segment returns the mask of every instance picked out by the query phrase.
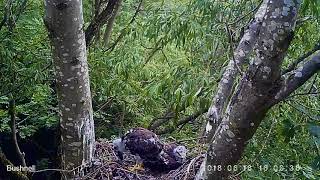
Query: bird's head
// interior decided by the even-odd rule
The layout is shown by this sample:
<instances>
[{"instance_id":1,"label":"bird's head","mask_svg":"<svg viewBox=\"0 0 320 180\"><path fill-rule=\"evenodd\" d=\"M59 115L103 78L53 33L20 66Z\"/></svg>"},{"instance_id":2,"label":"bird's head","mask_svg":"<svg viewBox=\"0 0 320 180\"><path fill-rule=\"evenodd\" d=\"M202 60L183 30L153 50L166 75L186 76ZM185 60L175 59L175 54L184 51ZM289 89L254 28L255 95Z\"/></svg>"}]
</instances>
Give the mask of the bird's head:
<instances>
[{"instance_id":1,"label":"bird's head","mask_svg":"<svg viewBox=\"0 0 320 180\"><path fill-rule=\"evenodd\" d=\"M123 153L125 150L125 145L122 139L123 138L118 138L114 140L113 141L112 143L116 150L117 150Z\"/></svg>"},{"instance_id":2,"label":"bird's head","mask_svg":"<svg viewBox=\"0 0 320 180\"><path fill-rule=\"evenodd\" d=\"M118 138L114 140L113 141L112 143L115 149L116 150L118 155L121 160L123 159L123 154L125 150L125 144L122 139L123 138Z\"/></svg>"},{"instance_id":3,"label":"bird's head","mask_svg":"<svg viewBox=\"0 0 320 180\"><path fill-rule=\"evenodd\" d=\"M182 163L186 160L187 152L188 151L185 146L180 145L176 147L173 151L174 155L176 160Z\"/></svg>"}]
</instances>

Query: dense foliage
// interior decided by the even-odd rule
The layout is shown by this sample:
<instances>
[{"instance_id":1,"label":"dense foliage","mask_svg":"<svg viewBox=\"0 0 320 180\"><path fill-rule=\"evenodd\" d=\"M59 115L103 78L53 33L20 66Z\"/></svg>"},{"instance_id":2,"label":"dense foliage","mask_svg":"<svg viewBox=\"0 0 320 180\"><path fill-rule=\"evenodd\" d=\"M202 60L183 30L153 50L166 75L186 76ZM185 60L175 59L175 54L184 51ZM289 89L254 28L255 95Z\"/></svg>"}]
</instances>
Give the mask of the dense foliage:
<instances>
[{"instance_id":1,"label":"dense foliage","mask_svg":"<svg viewBox=\"0 0 320 180\"><path fill-rule=\"evenodd\" d=\"M106 27L101 27L101 33L88 50L92 94L97 137L109 138L113 135L119 135L125 129L135 126L148 127L152 121L170 114L169 121L163 127L172 127L177 130L167 135L180 139L199 136L203 119L201 116L185 125L178 122L183 118L208 109L213 92L225 65L232 56L232 52L260 2L255 0L246 1L242 0L218 1L210 0L141 0L143 6L137 11L140 1L134 0L124 0L119 13L116 18L110 42L106 45L102 37ZM15 99L17 105L18 131L20 138L28 138L41 128L57 126L58 121L56 96L50 45L43 22L43 1L27 1L25 8L22 1L11 1L1 0L0 5L0 16L9 19L0 26L0 132L10 133L8 110L9 99ZM315 179L320 177L320 113L319 85L320 77L316 76L284 102L273 108L253 139L250 141L241 165L253 165L253 171L245 171L241 174L244 179L284 179L295 179L306 178ZM320 1L305 0L299 19L295 36L285 63L288 64L312 49L320 41L319 26ZM92 1L84 0L86 26L92 18ZM264 171L258 168L266 165L270 170ZM197 146L196 141L191 141L189 147ZM290 165L301 168L290 170ZM276 171L284 166L285 171ZM305 95L306 91L313 95ZM8 4L12 7L8 11Z\"/></svg>"}]
</instances>

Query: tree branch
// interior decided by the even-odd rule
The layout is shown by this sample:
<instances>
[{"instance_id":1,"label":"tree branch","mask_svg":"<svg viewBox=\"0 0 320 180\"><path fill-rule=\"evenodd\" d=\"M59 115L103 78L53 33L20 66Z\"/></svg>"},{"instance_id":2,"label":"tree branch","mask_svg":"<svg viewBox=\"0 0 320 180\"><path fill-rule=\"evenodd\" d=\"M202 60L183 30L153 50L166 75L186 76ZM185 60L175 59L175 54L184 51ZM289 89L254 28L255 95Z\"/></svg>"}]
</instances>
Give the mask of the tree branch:
<instances>
[{"instance_id":1,"label":"tree branch","mask_svg":"<svg viewBox=\"0 0 320 180\"><path fill-rule=\"evenodd\" d=\"M94 18L89 25L85 31L86 45L88 48L92 42L93 38L95 37L102 26L103 25L109 20L112 15L113 10L119 0L109 0L107 5L105 9L99 14L96 16Z\"/></svg>"},{"instance_id":2,"label":"tree branch","mask_svg":"<svg viewBox=\"0 0 320 180\"><path fill-rule=\"evenodd\" d=\"M109 42L109 41L112 31L114 23L119 11L122 1L123 0L118 0L118 1L115 6L111 17L110 17L106 26L106 28L104 34L103 41L104 39L104 45L107 46Z\"/></svg>"},{"instance_id":3,"label":"tree branch","mask_svg":"<svg viewBox=\"0 0 320 180\"><path fill-rule=\"evenodd\" d=\"M293 92L301 86L310 78L316 73L320 70L320 52L319 52L313 56L312 57L312 58L303 65L298 68L292 72L288 72L287 74L283 75L284 79L281 87L280 90L271 102L271 104L275 104L285 99L286 98Z\"/></svg>"},{"instance_id":4,"label":"tree branch","mask_svg":"<svg viewBox=\"0 0 320 180\"><path fill-rule=\"evenodd\" d=\"M212 138L213 134L220 123L223 110L228 101L229 98L232 93L233 85L234 87L234 82L238 74L238 68L241 68L247 58L251 52L259 34L260 29L262 20L265 10L266 3L264 3L259 9L255 17L255 20L251 23L240 41L238 46L235 51L233 56L226 68L218 85L217 89L216 94L213 99L213 102L207 114L209 119L206 128L206 135L208 138L208 142Z\"/></svg>"},{"instance_id":5,"label":"tree branch","mask_svg":"<svg viewBox=\"0 0 320 180\"><path fill-rule=\"evenodd\" d=\"M311 51L308 52L300 57L295 61L291 64L290 64L288 68L283 71L282 74L285 74L289 72L294 70L298 64L305 60L305 59L313 54L317 51L320 50L320 42L318 42Z\"/></svg>"},{"instance_id":6,"label":"tree branch","mask_svg":"<svg viewBox=\"0 0 320 180\"><path fill-rule=\"evenodd\" d=\"M25 155L23 152L21 152L18 142L16 132L17 134L16 125L15 108L15 101L11 96L11 100L9 102L9 108L8 113L10 117L10 126L12 133L12 140L15 147L16 152L20 161L22 166L26 168Z\"/></svg>"},{"instance_id":7,"label":"tree branch","mask_svg":"<svg viewBox=\"0 0 320 180\"><path fill-rule=\"evenodd\" d=\"M120 34L115 41L107 50L107 51L111 51L110 52L114 50L117 45L125 35L125 33L126 33L129 26L130 25L135 21L137 16L139 13L141 9L143 0L140 0L139 4L136 10L129 23L130 24L126 25L128 26L122 29Z\"/></svg>"},{"instance_id":8,"label":"tree branch","mask_svg":"<svg viewBox=\"0 0 320 180\"><path fill-rule=\"evenodd\" d=\"M169 109L165 114L163 117L160 117L153 120L150 124L148 128L148 129L153 130L157 129L159 127L163 124L167 122L171 119L175 117L175 116L174 112L170 111L172 109Z\"/></svg>"},{"instance_id":9,"label":"tree branch","mask_svg":"<svg viewBox=\"0 0 320 180\"><path fill-rule=\"evenodd\" d=\"M163 129L155 130L156 134L160 134L158 135L170 133L176 130L177 129L179 129L176 127L183 126L188 123L192 121L193 121L206 112L207 112L207 109L202 109L204 110L201 110L197 112L182 119L181 119L177 122L177 126L175 127L170 126Z\"/></svg>"},{"instance_id":10,"label":"tree branch","mask_svg":"<svg viewBox=\"0 0 320 180\"><path fill-rule=\"evenodd\" d=\"M285 1L276 1L264 0L257 14L262 20L259 32L255 42L250 46L254 46L254 60L250 65L241 80L229 101L227 106L223 112L222 119L217 129L213 129L209 122L207 128L211 130L214 134L210 142L205 161L198 172L197 177L206 177L202 179L226 179L233 172L228 171L227 166L236 164L240 159L248 142L254 134L268 111L272 107L268 104L272 97L276 96L279 89L279 84L281 75L280 68L292 39L297 15L301 2L297 0L291 1L289 8ZM285 16L280 13L275 13L279 9L288 7ZM220 166L220 170L214 170L211 168ZM225 79L225 83L229 83L229 79ZM232 71L237 71L234 67ZM230 92L229 88L226 92ZM220 112L216 111L217 115Z\"/></svg>"}]
</instances>

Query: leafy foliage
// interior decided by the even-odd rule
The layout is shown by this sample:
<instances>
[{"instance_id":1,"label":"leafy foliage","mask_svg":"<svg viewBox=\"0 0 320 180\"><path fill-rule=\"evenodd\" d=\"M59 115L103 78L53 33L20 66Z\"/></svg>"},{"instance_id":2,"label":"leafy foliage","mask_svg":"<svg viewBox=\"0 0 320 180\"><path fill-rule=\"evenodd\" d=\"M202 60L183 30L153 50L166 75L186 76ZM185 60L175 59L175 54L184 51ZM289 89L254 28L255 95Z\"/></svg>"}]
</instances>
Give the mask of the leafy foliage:
<instances>
[{"instance_id":1,"label":"leafy foliage","mask_svg":"<svg viewBox=\"0 0 320 180\"><path fill-rule=\"evenodd\" d=\"M168 111L174 115L163 127L176 127L178 122L182 118L209 107L213 93L226 63L232 56L232 52L260 2L256 0L247 1L243 0L222 1L206 0L144 0L140 11L136 14L139 1L128 0L123 2L120 12L116 19L110 43L106 47L100 38L96 38L95 43L88 50L92 94L97 137L109 137L121 134L122 130L135 126L147 126L156 119L164 116ZM57 103L54 85L53 69L51 63L50 46L45 28L42 21L43 11L42 1L28 1L26 8L18 17L16 9L11 13L16 19L15 24L5 24L0 33L0 132L9 132L8 100L10 94L16 99L19 136L26 139L42 127L56 126L58 122ZM293 96L277 106L270 112L255 136L249 144L241 164L254 166L253 170L241 172L242 179L306 179L315 179L320 177L319 164L319 128L320 106L319 95L315 94L309 96L301 95ZM298 25L294 40L285 62L286 66L319 43L319 0L304 0L300 18L303 22ZM205 119L201 118L168 135L180 139L198 136L201 122ZM319 92L319 77L314 78L295 93L300 94L306 92ZM87 26L92 17L92 2L85 0L84 5L85 20ZM286 171L274 171L280 165L284 167ZM188 147L197 147L197 143L192 141ZM5 7L6 1L1 1L0 8ZM259 169L264 166L271 168L266 171ZM1 10L0 17L4 17L6 12ZM102 34L106 27L101 27ZM292 166L298 168L291 171Z\"/></svg>"}]
</instances>

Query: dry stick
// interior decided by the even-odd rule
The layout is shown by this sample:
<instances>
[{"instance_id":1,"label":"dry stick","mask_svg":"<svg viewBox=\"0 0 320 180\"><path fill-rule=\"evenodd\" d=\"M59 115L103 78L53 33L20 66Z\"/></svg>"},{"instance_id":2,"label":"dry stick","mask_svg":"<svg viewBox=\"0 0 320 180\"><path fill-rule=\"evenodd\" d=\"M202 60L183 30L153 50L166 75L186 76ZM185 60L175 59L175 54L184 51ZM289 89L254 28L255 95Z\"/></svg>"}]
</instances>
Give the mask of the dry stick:
<instances>
[{"instance_id":1,"label":"dry stick","mask_svg":"<svg viewBox=\"0 0 320 180\"><path fill-rule=\"evenodd\" d=\"M192 165L200 158L204 155L199 155L201 156L198 156L192 159L187 168L187 171L185 175L184 180L187 180L190 170L191 166Z\"/></svg>"}]
</instances>

